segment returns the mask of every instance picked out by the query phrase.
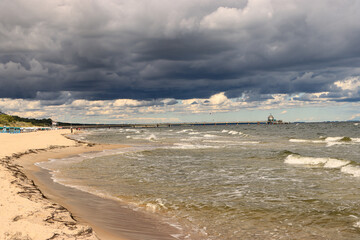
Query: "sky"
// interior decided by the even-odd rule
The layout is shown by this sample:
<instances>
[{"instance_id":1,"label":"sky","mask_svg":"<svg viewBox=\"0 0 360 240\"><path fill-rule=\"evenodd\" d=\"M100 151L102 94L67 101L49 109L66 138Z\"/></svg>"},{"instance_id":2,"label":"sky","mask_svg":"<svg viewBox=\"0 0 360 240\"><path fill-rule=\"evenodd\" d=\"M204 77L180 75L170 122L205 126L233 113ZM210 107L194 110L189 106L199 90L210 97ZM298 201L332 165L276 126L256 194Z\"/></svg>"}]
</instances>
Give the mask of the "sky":
<instances>
[{"instance_id":1,"label":"sky","mask_svg":"<svg viewBox=\"0 0 360 240\"><path fill-rule=\"evenodd\" d=\"M89 123L144 123L169 122L257 121L266 120L269 113L285 121L333 121L360 120L360 0L221 0L85 0L1 0L0 5L0 111L24 117L51 118L57 121Z\"/></svg>"}]
</instances>

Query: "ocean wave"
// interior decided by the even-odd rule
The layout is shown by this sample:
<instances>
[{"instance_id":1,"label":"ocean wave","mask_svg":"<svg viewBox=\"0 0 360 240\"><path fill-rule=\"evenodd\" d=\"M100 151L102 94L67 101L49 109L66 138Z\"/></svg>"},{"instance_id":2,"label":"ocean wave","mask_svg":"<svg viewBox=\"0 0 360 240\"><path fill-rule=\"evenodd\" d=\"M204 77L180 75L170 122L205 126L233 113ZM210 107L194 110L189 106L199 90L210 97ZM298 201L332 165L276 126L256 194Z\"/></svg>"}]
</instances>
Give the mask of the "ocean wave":
<instances>
[{"instance_id":1,"label":"ocean wave","mask_svg":"<svg viewBox=\"0 0 360 240\"><path fill-rule=\"evenodd\" d=\"M351 163L349 162L351 161L343 160L329 158L327 162L325 163L324 168L341 168Z\"/></svg>"},{"instance_id":2,"label":"ocean wave","mask_svg":"<svg viewBox=\"0 0 360 240\"><path fill-rule=\"evenodd\" d=\"M360 138L352 138L344 136L340 137L329 137L323 138L322 136L320 140L304 139L289 139L289 142L298 143L320 143L326 144L327 147L332 147L330 146L338 145L351 144L360 143Z\"/></svg>"},{"instance_id":3,"label":"ocean wave","mask_svg":"<svg viewBox=\"0 0 360 240\"><path fill-rule=\"evenodd\" d=\"M346 144L353 144L360 143L360 139L358 138L352 138L348 137L344 136L346 137L328 137L324 140L327 144L327 146L341 145Z\"/></svg>"},{"instance_id":4,"label":"ocean wave","mask_svg":"<svg viewBox=\"0 0 360 240\"><path fill-rule=\"evenodd\" d=\"M101 151L96 152L92 152L80 154L72 157L56 159L49 158L48 161L40 162L35 163L35 165L45 169L47 170L51 170L55 169L60 166L78 163L86 159L90 159L104 156L120 154L130 151L134 148L119 148L117 149L109 149Z\"/></svg>"},{"instance_id":5,"label":"ocean wave","mask_svg":"<svg viewBox=\"0 0 360 240\"><path fill-rule=\"evenodd\" d=\"M188 144L176 143L170 148L175 149L202 149L215 148L219 148L222 146L214 146L198 144Z\"/></svg>"},{"instance_id":6,"label":"ocean wave","mask_svg":"<svg viewBox=\"0 0 360 240\"><path fill-rule=\"evenodd\" d=\"M162 199L158 198L153 202L149 202L145 204L145 207L147 211L153 212L157 212L161 210L165 210L168 209Z\"/></svg>"},{"instance_id":7,"label":"ocean wave","mask_svg":"<svg viewBox=\"0 0 360 240\"><path fill-rule=\"evenodd\" d=\"M298 155L294 155L292 154L288 156L285 159L284 163L288 164L299 165L304 165L321 167L331 169L339 169L342 173L350 175L354 177L360 177L360 167L358 163L352 162L348 160L344 160L332 158L321 158L309 157L305 157Z\"/></svg>"},{"instance_id":8,"label":"ocean wave","mask_svg":"<svg viewBox=\"0 0 360 240\"><path fill-rule=\"evenodd\" d=\"M185 142L190 142L200 140L204 138L200 137L192 136L192 137L180 139L180 141Z\"/></svg>"},{"instance_id":9,"label":"ocean wave","mask_svg":"<svg viewBox=\"0 0 360 240\"><path fill-rule=\"evenodd\" d=\"M132 132L137 134L141 133L141 130L133 129L125 129L125 132Z\"/></svg>"},{"instance_id":10,"label":"ocean wave","mask_svg":"<svg viewBox=\"0 0 360 240\"><path fill-rule=\"evenodd\" d=\"M235 135L239 134L239 132L235 131L229 131L228 134Z\"/></svg>"},{"instance_id":11,"label":"ocean wave","mask_svg":"<svg viewBox=\"0 0 360 240\"><path fill-rule=\"evenodd\" d=\"M360 177L360 167L358 166L349 165L347 166L343 166L345 167L341 168L341 172L352 175L352 176L356 177Z\"/></svg>"},{"instance_id":12,"label":"ocean wave","mask_svg":"<svg viewBox=\"0 0 360 240\"><path fill-rule=\"evenodd\" d=\"M218 137L218 136L210 134L204 134L204 137L207 138L211 138Z\"/></svg>"},{"instance_id":13,"label":"ocean wave","mask_svg":"<svg viewBox=\"0 0 360 240\"><path fill-rule=\"evenodd\" d=\"M203 140L203 142L214 143L239 143L237 141L225 140Z\"/></svg>"},{"instance_id":14,"label":"ocean wave","mask_svg":"<svg viewBox=\"0 0 360 240\"><path fill-rule=\"evenodd\" d=\"M310 165L314 166L319 165L317 166L322 166L325 168L340 168L349 164L350 162L351 161L337 159L333 158L324 158L308 157L304 157L299 155L295 155L291 154L286 157L284 162L288 164L299 165Z\"/></svg>"},{"instance_id":15,"label":"ocean wave","mask_svg":"<svg viewBox=\"0 0 360 240\"><path fill-rule=\"evenodd\" d=\"M185 133L195 131L192 129L184 129L182 130L175 133Z\"/></svg>"},{"instance_id":16,"label":"ocean wave","mask_svg":"<svg viewBox=\"0 0 360 240\"><path fill-rule=\"evenodd\" d=\"M199 132L190 132L187 134L192 135L197 135L201 133Z\"/></svg>"},{"instance_id":17,"label":"ocean wave","mask_svg":"<svg viewBox=\"0 0 360 240\"><path fill-rule=\"evenodd\" d=\"M352 225L356 228L360 228L360 221L359 221L355 223Z\"/></svg>"},{"instance_id":18,"label":"ocean wave","mask_svg":"<svg viewBox=\"0 0 360 240\"><path fill-rule=\"evenodd\" d=\"M318 158L308 157L304 157L297 155L290 155L288 156L287 156L284 162L288 164L301 165L315 165L324 164L327 162L328 158Z\"/></svg>"},{"instance_id":19,"label":"ocean wave","mask_svg":"<svg viewBox=\"0 0 360 240\"><path fill-rule=\"evenodd\" d=\"M340 140L344 138L342 137L328 137L324 139L324 143L325 141L328 147L330 147L335 145L339 145L347 143L344 141L342 141Z\"/></svg>"},{"instance_id":20,"label":"ocean wave","mask_svg":"<svg viewBox=\"0 0 360 240\"><path fill-rule=\"evenodd\" d=\"M155 134L152 134L148 135L144 135L130 136L129 138L131 138L137 140L144 140L153 141L157 141L158 139L158 138ZM126 138L128 138L129 137L127 136Z\"/></svg>"},{"instance_id":21,"label":"ocean wave","mask_svg":"<svg viewBox=\"0 0 360 240\"><path fill-rule=\"evenodd\" d=\"M261 142L255 141L239 141L223 140L205 140L202 142L215 143L221 143L234 145L251 144L258 144Z\"/></svg>"},{"instance_id":22,"label":"ocean wave","mask_svg":"<svg viewBox=\"0 0 360 240\"><path fill-rule=\"evenodd\" d=\"M324 143L324 141L322 140L317 140L301 139L289 139L290 142L297 143Z\"/></svg>"},{"instance_id":23,"label":"ocean wave","mask_svg":"<svg viewBox=\"0 0 360 240\"><path fill-rule=\"evenodd\" d=\"M230 135L235 135L248 136L248 135L243 133L239 131L229 130L224 129L224 130L221 131L221 133L226 133Z\"/></svg>"},{"instance_id":24,"label":"ocean wave","mask_svg":"<svg viewBox=\"0 0 360 240\"><path fill-rule=\"evenodd\" d=\"M240 142L240 144L258 144L261 142L255 141L242 141L244 142Z\"/></svg>"}]
</instances>

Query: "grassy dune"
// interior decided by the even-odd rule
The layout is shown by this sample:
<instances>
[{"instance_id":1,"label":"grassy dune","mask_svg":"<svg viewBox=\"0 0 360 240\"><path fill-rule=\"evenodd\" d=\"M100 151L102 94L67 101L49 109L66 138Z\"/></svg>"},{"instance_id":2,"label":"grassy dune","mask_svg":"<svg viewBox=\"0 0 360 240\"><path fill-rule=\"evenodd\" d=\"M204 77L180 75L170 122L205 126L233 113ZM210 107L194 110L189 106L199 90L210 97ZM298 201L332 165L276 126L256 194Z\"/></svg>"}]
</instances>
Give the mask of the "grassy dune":
<instances>
[{"instance_id":1,"label":"grassy dune","mask_svg":"<svg viewBox=\"0 0 360 240\"><path fill-rule=\"evenodd\" d=\"M38 126L47 127L52 125L52 120L50 119L40 119L26 118L22 118L17 116L13 116L5 114L1 114L0 117L0 126L20 127L29 127Z\"/></svg>"}]
</instances>

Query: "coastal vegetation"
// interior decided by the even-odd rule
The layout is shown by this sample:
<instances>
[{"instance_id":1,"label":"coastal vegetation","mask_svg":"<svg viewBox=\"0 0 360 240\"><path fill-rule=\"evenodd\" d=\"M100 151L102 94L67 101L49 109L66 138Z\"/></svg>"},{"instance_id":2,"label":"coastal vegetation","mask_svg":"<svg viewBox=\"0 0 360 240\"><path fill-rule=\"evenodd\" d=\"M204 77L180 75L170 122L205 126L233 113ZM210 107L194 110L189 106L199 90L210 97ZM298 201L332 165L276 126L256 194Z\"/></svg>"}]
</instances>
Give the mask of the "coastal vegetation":
<instances>
[{"instance_id":1,"label":"coastal vegetation","mask_svg":"<svg viewBox=\"0 0 360 240\"><path fill-rule=\"evenodd\" d=\"M48 127L52 125L52 121L50 118L46 119L25 118L23 118L18 116L14 116L2 113L1 111L0 113L0 126L20 127L28 127L39 126Z\"/></svg>"}]
</instances>

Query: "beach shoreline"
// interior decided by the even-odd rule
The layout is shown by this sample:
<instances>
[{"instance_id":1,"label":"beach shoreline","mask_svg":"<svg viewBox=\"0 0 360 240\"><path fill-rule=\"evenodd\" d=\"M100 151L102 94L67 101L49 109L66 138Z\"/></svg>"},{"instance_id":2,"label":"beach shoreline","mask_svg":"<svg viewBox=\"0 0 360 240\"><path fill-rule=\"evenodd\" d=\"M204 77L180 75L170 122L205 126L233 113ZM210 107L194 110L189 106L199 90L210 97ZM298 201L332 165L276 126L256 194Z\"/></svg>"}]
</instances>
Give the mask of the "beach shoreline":
<instances>
[{"instance_id":1,"label":"beach shoreline","mask_svg":"<svg viewBox=\"0 0 360 240\"><path fill-rule=\"evenodd\" d=\"M170 236L176 230L145 214L132 210L127 206L116 201L99 197L86 192L59 184L53 181L49 172L35 165L35 163L47 161L51 158L60 159L85 153L128 147L124 145L96 144L76 141L65 135L71 133L67 130L53 131L12 135L0 135L0 142L7 146L8 151L2 152L0 168L1 189L2 195L0 209L1 225L6 227L0 230L0 239L116 239L120 240L131 239L154 239L175 239ZM106 227L100 215L116 220L113 225Z\"/></svg>"},{"instance_id":2,"label":"beach shoreline","mask_svg":"<svg viewBox=\"0 0 360 240\"><path fill-rule=\"evenodd\" d=\"M36 132L20 134L0 134L0 143L2 147L0 154L0 187L1 191L0 198L0 217L1 221L0 236L1 239L67 239L99 239L92 228L76 221L68 210L62 206L49 200L38 187L24 172L24 168L20 165L14 162L14 160L26 155L53 149L59 149L77 145L76 142L61 136L69 132L65 130L59 130L57 131Z\"/></svg>"},{"instance_id":3,"label":"beach shoreline","mask_svg":"<svg viewBox=\"0 0 360 240\"><path fill-rule=\"evenodd\" d=\"M36 162L46 161L51 157L57 157L61 158L87 152L102 151L106 149L113 149L127 146L119 145L105 145L84 143L70 139L65 135L71 133L67 130L58 130L54 131L38 132L18 134L15 135L7 134L0 135L0 142L6 150L3 150L0 155L0 168L1 190L0 213L1 225L6 227L0 229L0 239L115 239L103 232L98 227L96 234L93 230L93 227L89 226L86 222L75 216L68 209L63 206L62 201L55 201L51 196L51 190L37 180L34 173L40 171L39 167L35 166ZM40 154L43 158L38 158Z\"/></svg>"}]
</instances>

